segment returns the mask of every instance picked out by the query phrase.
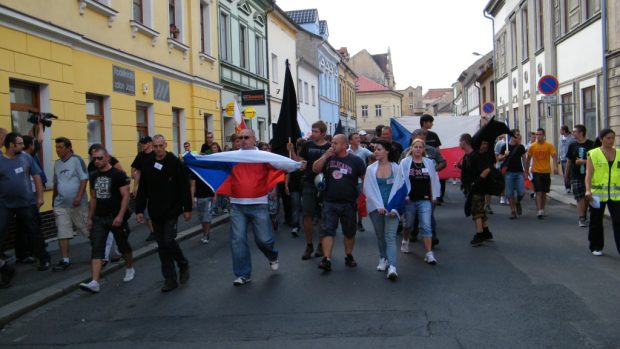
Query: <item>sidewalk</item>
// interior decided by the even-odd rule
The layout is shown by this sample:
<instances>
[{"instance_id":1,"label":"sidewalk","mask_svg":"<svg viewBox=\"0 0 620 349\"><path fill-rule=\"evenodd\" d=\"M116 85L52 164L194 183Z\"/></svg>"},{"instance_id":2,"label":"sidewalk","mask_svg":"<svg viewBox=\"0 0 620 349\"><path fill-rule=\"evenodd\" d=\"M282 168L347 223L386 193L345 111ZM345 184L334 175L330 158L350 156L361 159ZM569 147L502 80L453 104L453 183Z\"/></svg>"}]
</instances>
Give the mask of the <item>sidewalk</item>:
<instances>
[{"instance_id":1,"label":"sidewalk","mask_svg":"<svg viewBox=\"0 0 620 349\"><path fill-rule=\"evenodd\" d=\"M77 289L80 282L90 281L90 260L91 248L89 240L79 235L71 241L70 254L72 266L63 272L43 271L37 271L38 262L33 264L15 264L17 271L11 287L4 289L0 289L0 328L12 320L42 305L60 297ZM131 229L130 242L133 249L133 257L135 262L157 251L157 244L153 242L146 242L145 240L149 233L148 226L136 224L135 215L129 221ZM186 222L179 217L177 241L185 240L201 233L201 228L195 210L191 220ZM47 249L51 256L52 267L60 260L57 241L48 241ZM123 268L122 259L120 262L110 263L101 271L103 277ZM214 217L212 226L216 226L227 222L229 218L228 213ZM139 274L144 265L138 264L135 273ZM7 254L14 251L8 250ZM13 257L10 263L14 263Z\"/></svg>"},{"instance_id":2,"label":"sidewalk","mask_svg":"<svg viewBox=\"0 0 620 349\"><path fill-rule=\"evenodd\" d=\"M576 207L576 202L572 193L567 194L564 186L564 178L560 175L551 175L552 179L551 190L548 196L552 199L571 206ZM604 211L605 216L610 217L608 210Z\"/></svg>"}]
</instances>

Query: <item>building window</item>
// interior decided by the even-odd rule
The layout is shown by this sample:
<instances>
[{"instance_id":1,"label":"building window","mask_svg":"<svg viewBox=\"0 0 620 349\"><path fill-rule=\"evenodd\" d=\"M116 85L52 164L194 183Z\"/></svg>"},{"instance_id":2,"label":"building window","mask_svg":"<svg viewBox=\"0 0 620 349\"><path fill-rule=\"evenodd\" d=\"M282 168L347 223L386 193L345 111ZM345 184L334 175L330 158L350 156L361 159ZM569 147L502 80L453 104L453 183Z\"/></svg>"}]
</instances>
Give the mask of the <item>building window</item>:
<instances>
[{"instance_id":1,"label":"building window","mask_svg":"<svg viewBox=\"0 0 620 349\"><path fill-rule=\"evenodd\" d=\"M483 86L482 89L482 101L481 99L482 104L486 102L487 100L487 90L486 86Z\"/></svg>"},{"instance_id":2,"label":"building window","mask_svg":"<svg viewBox=\"0 0 620 349\"><path fill-rule=\"evenodd\" d=\"M172 148L173 146L172 152L175 154L179 154L182 148L181 143L181 110L173 107L172 112Z\"/></svg>"},{"instance_id":3,"label":"building window","mask_svg":"<svg viewBox=\"0 0 620 349\"><path fill-rule=\"evenodd\" d=\"M230 31L230 16L223 12L220 13L219 30L220 54L220 58L224 61L229 62L231 58L231 47L230 42L231 44Z\"/></svg>"},{"instance_id":4,"label":"building window","mask_svg":"<svg viewBox=\"0 0 620 349\"><path fill-rule=\"evenodd\" d=\"M580 24L581 20L580 9L580 0L564 0L564 29L565 27L564 33L569 32Z\"/></svg>"},{"instance_id":5,"label":"building window","mask_svg":"<svg viewBox=\"0 0 620 349\"><path fill-rule=\"evenodd\" d=\"M256 60L255 58L256 64L256 74L260 76L263 76L263 66L264 62L263 55L263 44L262 39L259 35L255 35L255 52Z\"/></svg>"},{"instance_id":6,"label":"building window","mask_svg":"<svg viewBox=\"0 0 620 349\"><path fill-rule=\"evenodd\" d=\"M172 26L176 26L176 17L175 0L168 0L168 12L169 24L172 28Z\"/></svg>"},{"instance_id":7,"label":"building window","mask_svg":"<svg viewBox=\"0 0 620 349\"><path fill-rule=\"evenodd\" d=\"M302 91L303 87L302 80L300 79L298 79L297 91L298 95L298 103L300 103L300 105L303 101L303 96Z\"/></svg>"},{"instance_id":8,"label":"building window","mask_svg":"<svg viewBox=\"0 0 620 349\"><path fill-rule=\"evenodd\" d=\"M595 88L596 87L592 86L582 90L583 98L583 108L584 122L587 132L587 138L592 139L596 139L597 129L596 104L596 97Z\"/></svg>"},{"instance_id":9,"label":"building window","mask_svg":"<svg viewBox=\"0 0 620 349\"><path fill-rule=\"evenodd\" d=\"M133 0L133 13L132 11L133 16L133 20L137 22L145 24L144 23L144 10L143 1L141 0Z\"/></svg>"},{"instance_id":10,"label":"building window","mask_svg":"<svg viewBox=\"0 0 620 349\"><path fill-rule=\"evenodd\" d=\"M519 128L518 119L518 108L514 108L513 111L514 126L515 128ZM528 132L528 130L525 130L526 135ZM528 140L529 142L529 139Z\"/></svg>"},{"instance_id":11,"label":"building window","mask_svg":"<svg viewBox=\"0 0 620 349\"><path fill-rule=\"evenodd\" d=\"M97 143L105 145L105 133L104 120L103 97L89 94L86 94L86 105L87 127L87 141L88 147Z\"/></svg>"},{"instance_id":12,"label":"building window","mask_svg":"<svg viewBox=\"0 0 620 349\"><path fill-rule=\"evenodd\" d=\"M496 46L497 52L497 56L496 58L498 66L498 75L503 76L506 72L506 33L504 30L498 37Z\"/></svg>"},{"instance_id":13,"label":"building window","mask_svg":"<svg viewBox=\"0 0 620 349\"><path fill-rule=\"evenodd\" d=\"M368 105L362 105L361 108L362 108L361 111L362 117L368 117Z\"/></svg>"},{"instance_id":14,"label":"building window","mask_svg":"<svg viewBox=\"0 0 620 349\"><path fill-rule=\"evenodd\" d=\"M313 84L311 87L311 92L312 106L316 106L316 99L315 95L316 95L315 87Z\"/></svg>"},{"instance_id":15,"label":"building window","mask_svg":"<svg viewBox=\"0 0 620 349\"><path fill-rule=\"evenodd\" d=\"M518 63L517 54L517 33L516 18L512 18L511 21L511 58L512 68L516 68Z\"/></svg>"},{"instance_id":16,"label":"building window","mask_svg":"<svg viewBox=\"0 0 620 349\"><path fill-rule=\"evenodd\" d=\"M409 111L413 111L414 107L414 104L413 103L409 103Z\"/></svg>"},{"instance_id":17,"label":"building window","mask_svg":"<svg viewBox=\"0 0 620 349\"><path fill-rule=\"evenodd\" d=\"M524 105L524 116L526 131L526 133L534 130L533 127L531 117L531 108L530 104L526 104L528 105Z\"/></svg>"},{"instance_id":18,"label":"building window","mask_svg":"<svg viewBox=\"0 0 620 349\"><path fill-rule=\"evenodd\" d=\"M600 11L600 0L586 0L585 4L586 6L585 13L586 11L586 19L592 18L596 13Z\"/></svg>"},{"instance_id":19,"label":"building window","mask_svg":"<svg viewBox=\"0 0 620 349\"><path fill-rule=\"evenodd\" d=\"M409 98L413 98L413 92L411 91L408 93L409 97Z\"/></svg>"},{"instance_id":20,"label":"building window","mask_svg":"<svg viewBox=\"0 0 620 349\"><path fill-rule=\"evenodd\" d=\"M136 119L137 139L138 141L142 138L148 135L148 106L136 105ZM142 149L138 149L139 152Z\"/></svg>"},{"instance_id":21,"label":"building window","mask_svg":"<svg viewBox=\"0 0 620 349\"><path fill-rule=\"evenodd\" d=\"M529 56L529 26L528 11L528 7L526 6L522 9L521 13L522 17L522 60L526 60Z\"/></svg>"},{"instance_id":22,"label":"building window","mask_svg":"<svg viewBox=\"0 0 620 349\"><path fill-rule=\"evenodd\" d=\"M538 111L538 127L547 130L547 120L549 120L545 117L547 116L547 112L545 106L545 105L542 100L537 101Z\"/></svg>"},{"instance_id":23,"label":"building window","mask_svg":"<svg viewBox=\"0 0 620 349\"><path fill-rule=\"evenodd\" d=\"M309 92L308 83L306 82L304 82L304 99L306 104L309 104Z\"/></svg>"},{"instance_id":24,"label":"building window","mask_svg":"<svg viewBox=\"0 0 620 349\"><path fill-rule=\"evenodd\" d=\"M200 15L201 39L201 52L211 55L211 30L210 21L211 23L210 14L210 6L209 2L205 1L200 1L200 11L201 17Z\"/></svg>"},{"instance_id":25,"label":"building window","mask_svg":"<svg viewBox=\"0 0 620 349\"><path fill-rule=\"evenodd\" d=\"M278 83L279 78L278 69L278 59L277 55L272 53L271 58L271 65L272 69L271 70L272 80L274 83Z\"/></svg>"},{"instance_id":26,"label":"building window","mask_svg":"<svg viewBox=\"0 0 620 349\"><path fill-rule=\"evenodd\" d=\"M381 117L382 115L382 108L380 104L376 104L375 107L375 116L377 117Z\"/></svg>"},{"instance_id":27,"label":"building window","mask_svg":"<svg viewBox=\"0 0 620 349\"><path fill-rule=\"evenodd\" d=\"M536 49L537 51L543 48L544 46L544 10L543 8L544 4L544 0L537 0L536 3Z\"/></svg>"},{"instance_id":28,"label":"building window","mask_svg":"<svg viewBox=\"0 0 620 349\"><path fill-rule=\"evenodd\" d=\"M571 131L574 125L573 104L573 99L572 93L569 93L561 95L561 121L562 125L567 125Z\"/></svg>"},{"instance_id":29,"label":"building window","mask_svg":"<svg viewBox=\"0 0 620 349\"><path fill-rule=\"evenodd\" d=\"M37 85L10 81L11 124L12 131L17 132L23 135L27 135L32 130L33 124L28 122L28 119L30 115L29 111L39 112L39 89Z\"/></svg>"},{"instance_id":30,"label":"building window","mask_svg":"<svg viewBox=\"0 0 620 349\"><path fill-rule=\"evenodd\" d=\"M240 67L247 69L248 67L248 32L247 27L243 25L240 25L239 29L240 51Z\"/></svg>"}]
</instances>

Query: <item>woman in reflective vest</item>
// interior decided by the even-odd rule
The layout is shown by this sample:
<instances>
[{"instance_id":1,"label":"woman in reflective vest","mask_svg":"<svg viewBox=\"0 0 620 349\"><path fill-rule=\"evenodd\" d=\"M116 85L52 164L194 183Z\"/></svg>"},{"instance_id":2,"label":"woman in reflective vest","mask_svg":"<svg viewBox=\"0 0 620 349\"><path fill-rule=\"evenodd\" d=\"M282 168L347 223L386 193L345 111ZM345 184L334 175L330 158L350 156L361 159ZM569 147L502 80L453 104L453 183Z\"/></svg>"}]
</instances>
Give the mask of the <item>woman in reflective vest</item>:
<instances>
[{"instance_id":1,"label":"woman in reflective vest","mask_svg":"<svg viewBox=\"0 0 620 349\"><path fill-rule=\"evenodd\" d=\"M610 129L604 129L600 131L599 139L602 143L601 147L589 150L587 159L585 184L586 188L586 201L590 201L591 211L589 229L589 246L591 251L594 256L603 256L602 252L604 245L603 219L605 207L609 207L609 212L612 219L612 225L614 232L615 241L618 252L620 253L620 150L614 148L615 138L615 132Z\"/></svg>"}]
</instances>

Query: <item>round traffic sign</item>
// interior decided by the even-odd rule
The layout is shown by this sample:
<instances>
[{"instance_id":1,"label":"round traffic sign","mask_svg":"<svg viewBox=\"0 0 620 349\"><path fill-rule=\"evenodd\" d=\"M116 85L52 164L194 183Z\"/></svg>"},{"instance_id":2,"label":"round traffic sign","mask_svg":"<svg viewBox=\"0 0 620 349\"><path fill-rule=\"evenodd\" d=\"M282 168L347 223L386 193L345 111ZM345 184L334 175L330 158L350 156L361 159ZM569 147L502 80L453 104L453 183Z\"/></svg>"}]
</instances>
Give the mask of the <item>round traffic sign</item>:
<instances>
[{"instance_id":1,"label":"round traffic sign","mask_svg":"<svg viewBox=\"0 0 620 349\"><path fill-rule=\"evenodd\" d=\"M485 114L492 114L495 110L494 104L492 102L488 102L483 105L482 109Z\"/></svg>"},{"instance_id":2,"label":"round traffic sign","mask_svg":"<svg viewBox=\"0 0 620 349\"><path fill-rule=\"evenodd\" d=\"M556 77L552 75L545 75L540 78L538 84L538 89L542 94L546 95L550 95L555 94L559 87L559 83Z\"/></svg>"}]
</instances>

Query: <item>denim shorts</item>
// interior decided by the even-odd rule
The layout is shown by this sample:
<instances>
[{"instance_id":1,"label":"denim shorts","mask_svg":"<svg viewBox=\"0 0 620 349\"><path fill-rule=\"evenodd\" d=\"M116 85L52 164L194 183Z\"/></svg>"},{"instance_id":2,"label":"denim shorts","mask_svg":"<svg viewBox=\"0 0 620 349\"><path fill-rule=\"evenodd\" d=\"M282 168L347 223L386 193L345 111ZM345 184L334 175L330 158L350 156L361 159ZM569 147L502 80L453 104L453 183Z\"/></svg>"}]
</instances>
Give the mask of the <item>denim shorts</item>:
<instances>
[{"instance_id":1,"label":"denim shorts","mask_svg":"<svg viewBox=\"0 0 620 349\"><path fill-rule=\"evenodd\" d=\"M211 207L212 197L208 197L204 198L197 198L197 209L198 213L201 223L211 223L212 219L211 211Z\"/></svg>"},{"instance_id":2,"label":"denim shorts","mask_svg":"<svg viewBox=\"0 0 620 349\"><path fill-rule=\"evenodd\" d=\"M525 192L524 180L524 176L523 172L506 172L505 177L505 196L511 198L515 192L518 199L524 196Z\"/></svg>"},{"instance_id":3,"label":"denim shorts","mask_svg":"<svg viewBox=\"0 0 620 349\"><path fill-rule=\"evenodd\" d=\"M321 226L321 237L326 236L335 236L339 221L340 222L344 236L350 238L354 237L356 235L357 225L357 207L356 203L341 203L327 202L327 201L323 203Z\"/></svg>"},{"instance_id":4,"label":"denim shorts","mask_svg":"<svg viewBox=\"0 0 620 349\"><path fill-rule=\"evenodd\" d=\"M415 224L416 217L418 217L420 229L420 234L424 237L432 237L432 211L433 209L431 200L417 200L415 201L411 201L406 204L405 219L405 228L409 231L413 231Z\"/></svg>"}]
</instances>

